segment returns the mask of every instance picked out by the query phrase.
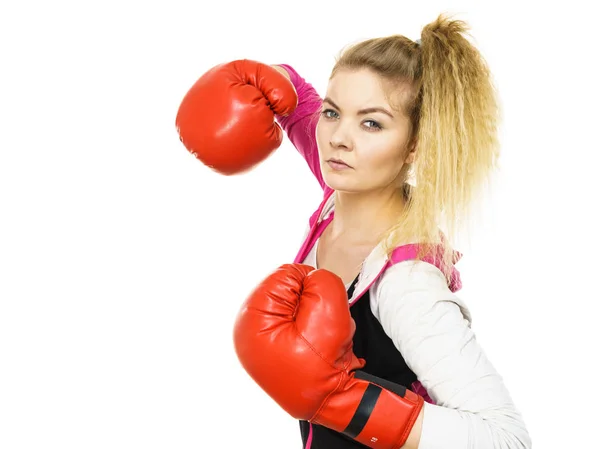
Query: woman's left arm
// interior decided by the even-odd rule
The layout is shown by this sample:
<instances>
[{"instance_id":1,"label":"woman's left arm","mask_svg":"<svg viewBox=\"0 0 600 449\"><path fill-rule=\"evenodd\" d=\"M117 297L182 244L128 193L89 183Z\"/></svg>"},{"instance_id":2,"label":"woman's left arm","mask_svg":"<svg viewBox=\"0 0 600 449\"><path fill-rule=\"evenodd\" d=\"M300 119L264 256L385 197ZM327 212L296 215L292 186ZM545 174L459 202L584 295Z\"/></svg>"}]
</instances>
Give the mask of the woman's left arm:
<instances>
[{"instance_id":1,"label":"woman's left arm","mask_svg":"<svg viewBox=\"0 0 600 449\"><path fill-rule=\"evenodd\" d=\"M521 415L515 406L501 376L497 372L479 344L471 327L466 307L458 296L451 292L441 271L433 265L419 261L405 261L390 267L378 282L373 286L372 309L387 334L394 342L409 367L416 375L437 405L426 403L404 449L531 449L531 440Z\"/></svg>"}]
</instances>

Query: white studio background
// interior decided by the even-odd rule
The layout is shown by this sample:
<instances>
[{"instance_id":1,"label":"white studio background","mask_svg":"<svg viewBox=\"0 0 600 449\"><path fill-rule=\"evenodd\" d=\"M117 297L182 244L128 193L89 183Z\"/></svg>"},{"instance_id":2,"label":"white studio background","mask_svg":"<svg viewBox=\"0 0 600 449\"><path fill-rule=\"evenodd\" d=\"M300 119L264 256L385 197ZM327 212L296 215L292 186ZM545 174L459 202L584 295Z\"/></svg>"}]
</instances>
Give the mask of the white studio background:
<instances>
[{"instance_id":1,"label":"white studio background","mask_svg":"<svg viewBox=\"0 0 600 449\"><path fill-rule=\"evenodd\" d=\"M5 2L0 11L0 302L0 449L263 448L301 448L298 426L253 383L239 365L232 346L232 326L239 306L253 287L274 268L294 258L309 216L319 204L320 193L307 168L288 140L268 161L244 176L220 177L201 165L180 144L173 124L180 100L199 76L216 64L240 58L291 64L323 94L335 55L345 45L367 37L399 33L418 39L421 27L446 10L466 19L496 78L504 109L502 172L482 224L459 266L465 286L461 294L472 308L476 335L509 387L526 420L536 448L597 447L597 367L598 243L598 90L596 17L580 2L562 2L557 8L546 2L370 2L191 1L129 2Z\"/></svg>"}]
</instances>

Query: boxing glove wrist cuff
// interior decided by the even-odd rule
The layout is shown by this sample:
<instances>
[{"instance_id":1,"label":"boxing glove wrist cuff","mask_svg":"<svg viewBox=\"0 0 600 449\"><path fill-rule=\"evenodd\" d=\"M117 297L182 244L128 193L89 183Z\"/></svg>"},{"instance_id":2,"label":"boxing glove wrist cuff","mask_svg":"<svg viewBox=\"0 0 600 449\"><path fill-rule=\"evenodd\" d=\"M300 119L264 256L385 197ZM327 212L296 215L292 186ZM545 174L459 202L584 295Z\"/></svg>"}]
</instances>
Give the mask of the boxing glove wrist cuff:
<instances>
[{"instance_id":1,"label":"boxing glove wrist cuff","mask_svg":"<svg viewBox=\"0 0 600 449\"><path fill-rule=\"evenodd\" d=\"M313 421L314 422L337 431L373 449L398 449L404 445L415 423L424 404L423 398L401 385L396 384L361 371L355 371L353 380L347 384L344 390L333 395L321 409Z\"/></svg>"}]
</instances>

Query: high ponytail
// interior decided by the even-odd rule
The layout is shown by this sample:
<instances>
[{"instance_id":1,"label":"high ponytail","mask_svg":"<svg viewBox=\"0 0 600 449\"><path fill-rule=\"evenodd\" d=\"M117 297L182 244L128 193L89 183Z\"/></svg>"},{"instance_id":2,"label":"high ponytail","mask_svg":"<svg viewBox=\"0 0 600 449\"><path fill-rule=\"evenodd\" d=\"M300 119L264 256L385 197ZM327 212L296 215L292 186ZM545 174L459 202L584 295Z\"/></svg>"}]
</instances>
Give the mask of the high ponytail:
<instances>
[{"instance_id":1,"label":"high ponytail","mask_svg":"<svg viewBox=\"0 0 600 449\"><path fill-rule=\"evenodd\" d=\"M462 230L467 230L473 207L496 164L499 156L499 145L497 133L499 110L495 92L488 66L479 52L466 38L467 26L465 22L441 16L422 30L420 42L421 52L421 81L419 125L416 137L418 142L414 172L417 187L411 192L409 219L400 226L407 227L406 232L432 243L449 243L442 240L436 225L441 226L450 241L456 240ZM447 265L451 263L453 255L450 245L445 244L444 259ZM426 235L422 235L421 230L426 230Z\"/></svg>"},{"instance_id":2,"label":"high ponytail","mask_svg":"<svg viewBox=\"0 0 600 449\"><path fill-rule=\"evenodd\" d=\"M456 256L452 247L461 231L467 230L473 207L497 163L499 152L497 132L499 109L490 72L482 56L466 37L468 27L465 22L440 15L436 20L423 28L419 42L397 35L366 40L346 49L335 65L332 75L338 70L368 68L395 85L405 84L412 88L412 95L405 98L404 111L411 120L412 138L416 140L416 161L405 170L407 179L414 178L410 185L405 184L404 191L408 201L402 216L385 237L384 242L388 253L398 246L408 243L421 243L419 258L432 254L432 247L444 249L433 253L442 259L448 276Z\"/></svg>"}]
</instances>

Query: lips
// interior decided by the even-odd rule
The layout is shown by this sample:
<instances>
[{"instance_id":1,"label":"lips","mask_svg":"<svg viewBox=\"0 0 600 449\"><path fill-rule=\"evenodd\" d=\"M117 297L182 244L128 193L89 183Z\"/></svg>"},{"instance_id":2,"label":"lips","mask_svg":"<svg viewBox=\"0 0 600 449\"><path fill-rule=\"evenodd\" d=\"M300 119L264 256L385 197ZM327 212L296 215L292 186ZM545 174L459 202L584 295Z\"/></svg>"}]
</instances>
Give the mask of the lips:
<instances>
[{"instance_id":1,"label":"lips","mask_svg":"<svg viewBox=\"0 0 600 449\"><path fill-rule=\"evenodd\" d=\"M341 165L345 166L349 168L353 168L352 167L343 161L339 159L332 158L327 161L332 163Z\"/></svg>"}]
</instances>

